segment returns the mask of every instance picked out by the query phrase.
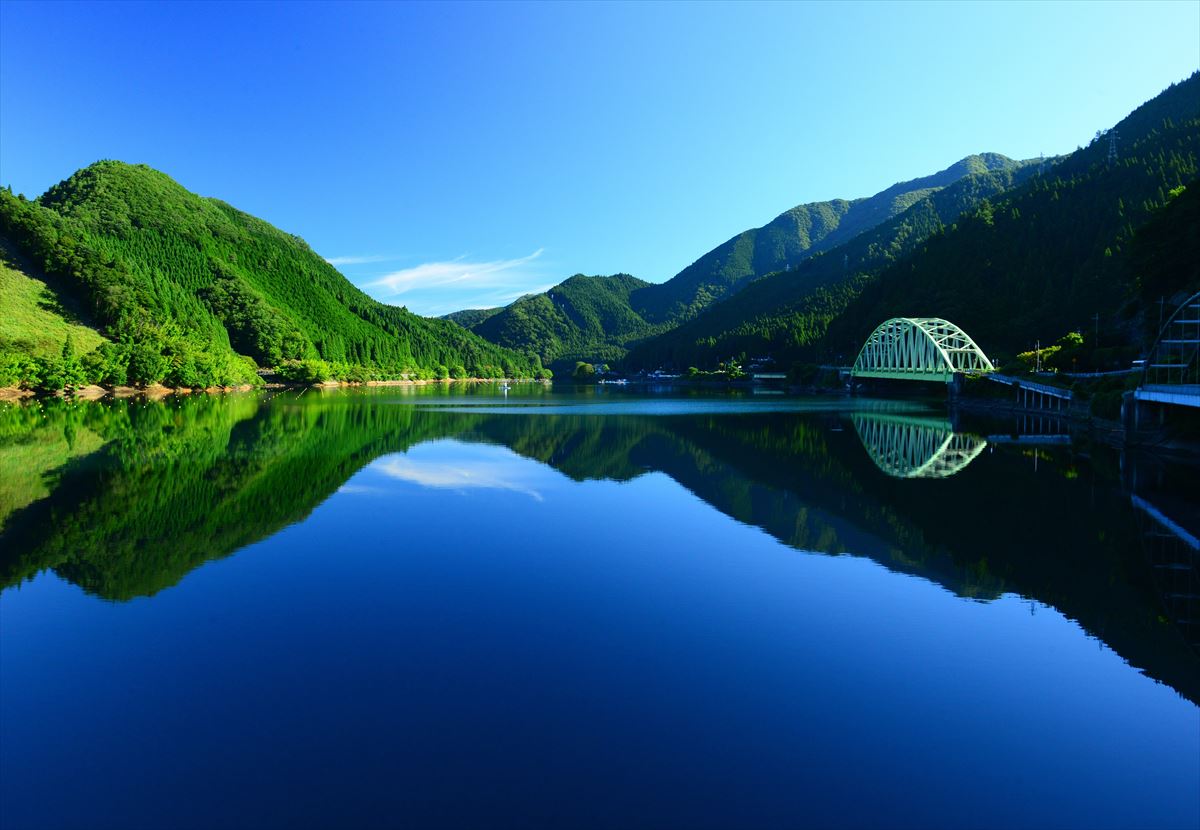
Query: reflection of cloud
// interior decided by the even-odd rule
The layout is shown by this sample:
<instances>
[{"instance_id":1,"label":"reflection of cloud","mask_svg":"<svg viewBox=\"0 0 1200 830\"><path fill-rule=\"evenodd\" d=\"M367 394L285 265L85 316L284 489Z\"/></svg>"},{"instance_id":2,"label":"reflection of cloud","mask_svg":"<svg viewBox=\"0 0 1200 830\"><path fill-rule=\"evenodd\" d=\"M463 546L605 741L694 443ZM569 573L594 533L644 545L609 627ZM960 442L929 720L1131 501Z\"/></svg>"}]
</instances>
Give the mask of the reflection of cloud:
<instances>
[{"instance_id":1,"label":"reflection of cloud","mask_svg":"<svg viewBox=\"0 0 1200 830\"><path fill-rule=\"evenodd\" d=\"M512 463L469 459L452 462L438 462L414 460L408 457L392 457L371 466L392 478L417 484L424 487L462 491L469 489L498 489L526 494L538 501L542 501L542 495L515 475Z\"/></svg>"}]
</instances>

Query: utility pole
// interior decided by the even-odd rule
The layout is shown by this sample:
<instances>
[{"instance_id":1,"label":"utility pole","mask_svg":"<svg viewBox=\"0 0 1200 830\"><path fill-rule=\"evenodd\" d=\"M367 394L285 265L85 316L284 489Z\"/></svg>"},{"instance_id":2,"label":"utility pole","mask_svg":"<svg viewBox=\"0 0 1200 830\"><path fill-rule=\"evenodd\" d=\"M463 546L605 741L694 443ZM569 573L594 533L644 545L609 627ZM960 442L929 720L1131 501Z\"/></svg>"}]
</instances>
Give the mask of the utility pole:
<instances>
[{"instance_id":1,"label":"utility pole","mask_svg":"<svg viewBox=\"0 0 1200 830\"><path fill-rule=\"evenodd\" d=\"M1095 328L1095 341L1093 349L1097 348L1099 344L1099 316L1098 312L1094 314Z\"/></svg>"},{"instance_id":2,"label":"utility pole","mask_svg":"<svg viewBox=\"0 0 1200 830\"><path fill-rule=\"evenodd\" d=\"M1035 373L1040 373L1041 369L1040 358L1040 339L1036 341L1035 350L1036 350L1035 367Z\"/></svg>"}]
</instances>

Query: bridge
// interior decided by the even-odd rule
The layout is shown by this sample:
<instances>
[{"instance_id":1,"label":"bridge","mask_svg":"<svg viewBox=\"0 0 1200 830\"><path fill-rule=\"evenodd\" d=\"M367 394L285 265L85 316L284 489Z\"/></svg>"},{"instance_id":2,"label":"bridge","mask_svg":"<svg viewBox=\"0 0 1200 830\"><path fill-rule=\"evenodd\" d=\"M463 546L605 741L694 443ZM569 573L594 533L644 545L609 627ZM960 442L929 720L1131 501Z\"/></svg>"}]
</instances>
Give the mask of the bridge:
<instances>
[{"instance_id":1,"label":"bridge","mask_svg":"<svg viewBox=\"0 0 1200 830\"><path fill-rule=\"evenodd\" d=\"M919 478L947 478L958 473L974 460L987 447L987 441L977 435L956 432L948 420L935 418L905 416L876 413L853 413L851 419L868 454L876 465L889 476L908 479Z\"/></svg>"},{"instance_id":2,"label":"bridge","mask_svg":"<svg viewBox=\"0 0 1200 830\"><path fill-rule=\"evenodd\" d=\"M1200 407L1200 292L1196 292L1180 305L1162 327L1146 361L1140 383L1134 394L1135 400L1163 404Z\"/></svg>"},{"instance_id":3,"label":"bridge","mask_svg":"<svg viewBox=\"0 0 1200 830\"><path fill-rule=\"evenodd\" d=\"M853 378L868 378L952 382L957 375L990 373L995 370L990 360L967 334L955 324L940 318L912 318L902 317L889 319L878 326L866 340L850 372Z\"/></svg>"}]
</instances>

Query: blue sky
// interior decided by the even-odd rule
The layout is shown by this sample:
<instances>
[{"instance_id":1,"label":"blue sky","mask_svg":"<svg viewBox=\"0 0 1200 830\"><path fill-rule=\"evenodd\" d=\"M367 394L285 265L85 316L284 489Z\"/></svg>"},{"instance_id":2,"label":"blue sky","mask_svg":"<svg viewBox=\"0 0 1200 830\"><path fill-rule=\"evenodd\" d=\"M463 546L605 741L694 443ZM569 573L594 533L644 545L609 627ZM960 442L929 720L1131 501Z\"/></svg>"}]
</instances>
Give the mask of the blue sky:
<instances>
[{"instance_id":1,"label":"blue sky","mask_svg":"<svg viewBox=\"0 0 1200 830\"><path fill-rule=\"evenodd\" d=\"M1200 2L1104 3L509 4L29 3L5 0L0 5L0 182L32 196L100 157L150 164L203 195L216 196L300 236L376 297L428 314L502 303L575 274L628 272L652 281L664 281L712 247L800 202L869 195L896 181L933 172L972 152L995 151L1019 158L1068 152L1200 65Z\"/></svg>"}]
</instances>

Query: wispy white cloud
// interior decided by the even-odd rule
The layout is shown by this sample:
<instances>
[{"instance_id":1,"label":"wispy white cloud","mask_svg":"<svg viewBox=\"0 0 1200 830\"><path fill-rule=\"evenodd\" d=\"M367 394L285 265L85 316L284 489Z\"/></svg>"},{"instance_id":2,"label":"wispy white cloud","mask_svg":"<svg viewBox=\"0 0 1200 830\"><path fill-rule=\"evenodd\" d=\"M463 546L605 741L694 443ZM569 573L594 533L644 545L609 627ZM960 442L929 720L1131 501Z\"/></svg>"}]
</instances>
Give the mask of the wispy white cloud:
<instances>
[{"instance_id":1,"label":"wispy white cloud","mask_svg":"<svg viewBox=\"0 0 1200 830\"><path fill-rule=\"evenodd\" d=\"M544 250L540 248L528 256L512 259L484 261L471 261L464 256L448 261L426 263L387 274L366 283L363 287L376 289L387 295L396 296L415 290L429 290L454 285L469 289L473 293L491 289L504 289L510 294L514 291L514 277L519 278L523 270L541 256ZM525 293L528 289L520 289L515 296Z\"/></svg>"},{"instance_id":2,"label":"wispy white cloud","mask_svg":"<svg viewBox=\"0 0 1200 830\"><path fill-rule=\"evenodd\" d=\"M325 257L326 262L334 266L356 265L385 262L395 259L396 257L376 255L367 255L363 256L353 256Z\"/></svg>"},{"instance_id":3,"label":"wispy white cloud","mask_svg":"<svg viewBox=\"0 0 1200 830\"><path fill-rule=\"evenodd\" d=\"M337 492L345 494L372 495L376 495L385 494L387 491L382 488L356 484L347 483L338 488Z\"/></svg>"},{"instance_id":4,"label":"wispy white cloud","mask_svg":"<svg viewBox=\"0 0 1200 830\"><path fill-rule=\"evenodd\" d=\"M448 299L442 298L432 299L418 298L418 294L424 292L414 292L405 298L410 309L426 316L439 316L463 309L485 309L506 306L525 295L546 292L557 283L548 282L543 284L534 284L516 289L508 288L492 291L460 293L451 293Z\"/></svg>"}]
</instances>

